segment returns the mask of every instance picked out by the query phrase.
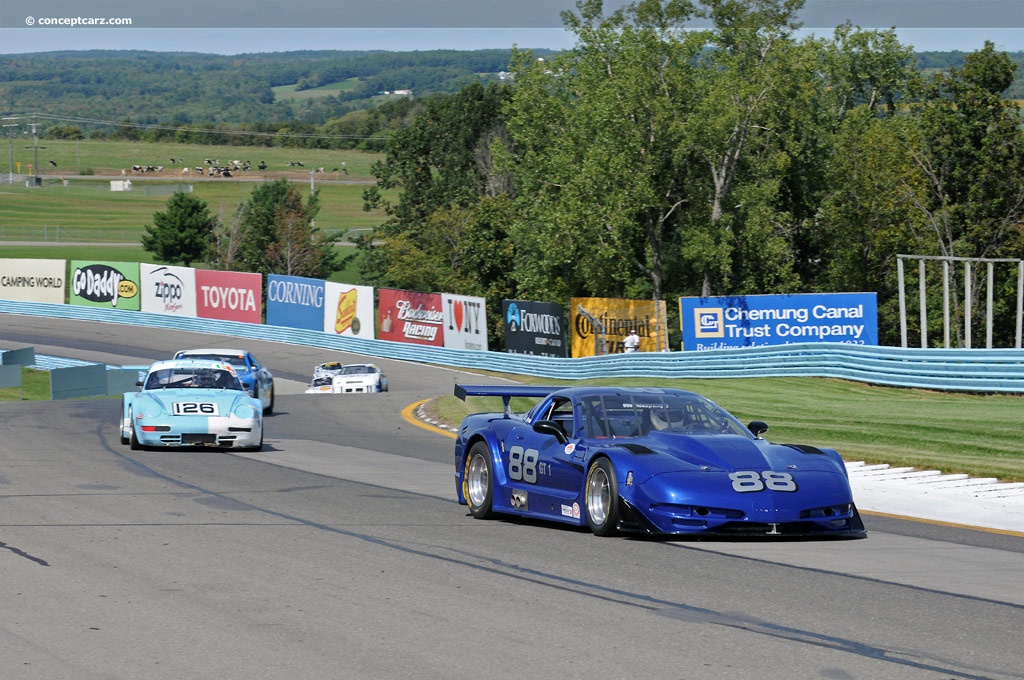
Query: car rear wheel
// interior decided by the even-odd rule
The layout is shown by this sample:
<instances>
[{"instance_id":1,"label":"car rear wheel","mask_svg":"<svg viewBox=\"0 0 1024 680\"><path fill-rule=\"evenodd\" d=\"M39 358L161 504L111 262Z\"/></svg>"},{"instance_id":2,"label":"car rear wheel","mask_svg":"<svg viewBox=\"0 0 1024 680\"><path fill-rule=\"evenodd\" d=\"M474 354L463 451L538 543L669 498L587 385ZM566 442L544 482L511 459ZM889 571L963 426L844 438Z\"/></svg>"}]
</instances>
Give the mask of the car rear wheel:
<instances>
[{"instance_id":1,"label":"car rear wheel","mask_svg":"<svg viewBox=\"0 0 1024 680\"><path fill-rule=\"evenodd\" d=\"M271 386L270 391L270 397L269 404L263 411L264 415L270 415L273 413L275 401L275 392Z\"/></svg>"},{"instance_id":2,"label":"car rear wheel","mask_svg":"<svg viewBox=\"0 0 1024 680\"><path fill-rule=\"evenodd\" d=\"M463 478L463 493L472 515L478 519L486 519L493 516L493 475L492 464L489 447L484 442L477 442L471 448L466 460Z\"/></svg>"},{"instance_id":3,"label":"car rear wheel","mask_svg":"<svg viewBox=\"0 0 1024 680\"><path fill-rule=\"evenodd\" d=\"M587 521L593 533L598 536L610 536L616 534L619 515L618 499L616 478L613 464L606 458L598 458L590 467L587 475L585 489L585 500Z\"/></svg>"}]
</instances>

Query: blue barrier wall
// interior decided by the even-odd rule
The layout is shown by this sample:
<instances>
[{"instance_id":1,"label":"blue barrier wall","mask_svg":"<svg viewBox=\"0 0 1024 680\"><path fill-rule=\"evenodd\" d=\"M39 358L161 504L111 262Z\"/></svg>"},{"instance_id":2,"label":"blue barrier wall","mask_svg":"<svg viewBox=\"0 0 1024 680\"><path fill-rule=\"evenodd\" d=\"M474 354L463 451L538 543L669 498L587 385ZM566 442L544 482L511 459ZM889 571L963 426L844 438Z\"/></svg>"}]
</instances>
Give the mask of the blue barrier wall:
<instances>
[{"instance_id":1,"label":"blue barrier wall","mask_svg":"<svg viewBox=\"0 0 1024 680\"><path fill-rule=\"evenodd\" d=\"M620 354L575 359L450 349L326 334L319 331L181 317L116 309L98 309L65 305L0 300L0 313L83 320L227 335L243 339L280 342L383 358L558 379L576 379L618 377L698 378L780 377L806 376L836 378L881 385L948 391L1024 393L1024 350L1008 349L924 349L850 345L835 343L812 343L701 352L675 352Z\"/></svg>"}]
</instances>

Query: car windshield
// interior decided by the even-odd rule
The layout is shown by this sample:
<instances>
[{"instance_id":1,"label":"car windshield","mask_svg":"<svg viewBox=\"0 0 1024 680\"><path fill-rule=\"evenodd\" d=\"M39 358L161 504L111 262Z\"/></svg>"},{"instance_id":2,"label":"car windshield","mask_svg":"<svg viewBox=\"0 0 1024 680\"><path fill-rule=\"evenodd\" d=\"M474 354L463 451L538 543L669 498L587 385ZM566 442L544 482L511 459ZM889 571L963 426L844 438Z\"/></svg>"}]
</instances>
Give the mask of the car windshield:
<instances>
[{"instance_id":1,"label":"car windshield","mask_svg":"<svg viewBox=\"0 0 1024 680\"><path fill-rule=\"evenodd\" d=\"M237 368L248 370L244 355L236 354L193 354L189 353L181 356L181 358L212 361L220 362L229 364Z\"/></svg>"},{"instance_id":2,"label":"car windshield","mask_svg":"<svg viewBox=\"0 0 1024 680\"><path fill-rule=\"evenodd\" d=\"M342 373L344 375L362 375L376 373L372 367L360 365L350 365L343 368Z\"/></svg>"},{"instance_id":3,"label":"car windshield","mask_svg":"<svg viewBox=\"0 0 1024 680\"><path fill-rule=\"evenodd\" d=\"M176 367L155 370L149 373L144 386L145 390L187 388L241 390L243 389L236 375L229 370L206 368L188 368Z\"/></svg>"},{"instance_id":4,"label":"car windshield","mask_svg":"<svg viewBox=\"0 0 1024 680\"><path fill-rule=\"evenodd\" d=\"M740 421L710 400L695 394L603 394L584 397L580 401L586 436L592 438L602 438L646 436L655 432L667 432L708 435L739 435L750 439L753 435Z\"/></svg>"}]
</instances>

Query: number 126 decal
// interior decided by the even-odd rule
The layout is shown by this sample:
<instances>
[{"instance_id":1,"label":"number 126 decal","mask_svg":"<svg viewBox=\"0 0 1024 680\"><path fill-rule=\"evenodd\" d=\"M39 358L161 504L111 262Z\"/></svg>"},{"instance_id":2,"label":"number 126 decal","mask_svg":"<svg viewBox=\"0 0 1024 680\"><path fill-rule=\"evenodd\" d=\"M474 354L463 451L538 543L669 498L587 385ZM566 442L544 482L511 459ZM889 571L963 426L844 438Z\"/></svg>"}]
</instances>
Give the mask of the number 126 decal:
<instances>
[{"instance_id":1,"label":"number 126 decal","mask_svg":"<svg viewBox=\"0 0 1024 680\"><path fill-rule=\"evenodd\" d=\"M216 403L204 402L173 402L173 413L176 415L194 415L215 416L219 413L218 408Z\"/></svg>"},{"instance_id":2,"label":"number 126 decal","mask_svg":"<svg viewBox=\"0 0 1024 680\"><path fill-rule=\"evenodd\" d=\"M797 490L797 486L792 476L788 473L783 472L765 471L759 473L754 471L739 471L729 474L734 491L742 493L747 492L757 492L766 490L785 492L793 492Z\"/></svg>"}]
</instances>

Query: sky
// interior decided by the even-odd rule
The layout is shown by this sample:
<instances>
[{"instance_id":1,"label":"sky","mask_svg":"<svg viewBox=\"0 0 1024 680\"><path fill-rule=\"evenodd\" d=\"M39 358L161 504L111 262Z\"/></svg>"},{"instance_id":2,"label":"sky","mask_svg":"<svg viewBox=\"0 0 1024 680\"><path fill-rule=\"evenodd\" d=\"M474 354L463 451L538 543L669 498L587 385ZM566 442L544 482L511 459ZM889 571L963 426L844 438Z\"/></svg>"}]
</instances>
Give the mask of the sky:
<instances>
[{"instance_id":1,"label":"sky","mask_svg":"<svg viewBox=\"0 0 1024 680\"><path fill-rule=\"evenodd\" d=\"M561 28L560 11L574 8L574 0L214 0L2 0L0 7L0 53L9 54L58 50L114 49L239 54L304 50L379 50L400 51L444 49L468 50L510 47L564 49L572 46L575 38ZM801 18L808 33L830 37L833 27L847 19L864 28L895 28L902 43L920 51L978 50L990 39L999 50L1024 51L1024 2L1020 0L807 0ZM131 25L105 29L90 25L97 18L130 20ZM621 7L627 0L605 0L605 8Z\"/></svg>"}]
</instances>

